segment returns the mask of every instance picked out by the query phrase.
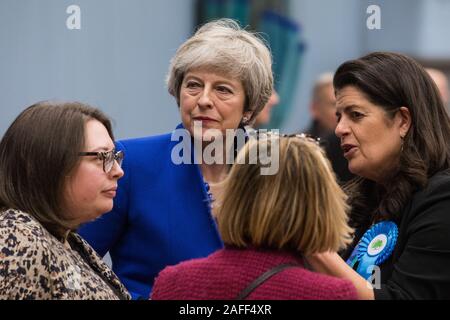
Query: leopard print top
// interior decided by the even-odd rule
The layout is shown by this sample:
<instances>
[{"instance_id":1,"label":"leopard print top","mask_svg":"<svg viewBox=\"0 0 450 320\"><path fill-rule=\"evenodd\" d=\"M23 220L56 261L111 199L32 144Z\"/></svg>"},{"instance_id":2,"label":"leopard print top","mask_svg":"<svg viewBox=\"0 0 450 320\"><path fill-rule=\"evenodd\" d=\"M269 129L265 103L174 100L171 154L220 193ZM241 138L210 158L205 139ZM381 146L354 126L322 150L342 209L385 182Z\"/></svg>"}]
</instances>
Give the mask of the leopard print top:
<instances>
[{"instance_id":1,"label":"leopard print top","mask_svg":"<svg viewBox=\"0 0 450 320\"><path fill-rule=\"evenodd\" d=\"M121 299L130 299L130 295L113 272L80 236L72 232L68 236L64 244L46 230L38 221L29 214L16 210L8 209L0 213L0 299L106 299L110 300Z\"/></svg>"}]
</instances>

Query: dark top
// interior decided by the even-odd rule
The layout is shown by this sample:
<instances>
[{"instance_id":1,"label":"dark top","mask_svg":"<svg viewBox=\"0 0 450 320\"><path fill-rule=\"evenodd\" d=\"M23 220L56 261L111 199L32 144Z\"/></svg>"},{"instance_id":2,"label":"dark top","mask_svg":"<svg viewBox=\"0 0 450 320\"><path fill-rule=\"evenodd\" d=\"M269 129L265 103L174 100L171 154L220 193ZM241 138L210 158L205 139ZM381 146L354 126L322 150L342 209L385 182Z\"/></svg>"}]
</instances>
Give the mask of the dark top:
<instances>
[{"instance_id":1,"label":"dark top","mask_svg":"<svg viewBox=\"0 0 450 320\"><path fill-rule=\"evenodd\" d=\"M399 231L397 242L391 257L379 266L381 271L381 287L374 290L376 300L395 299L450 299L450 174L441 172L430 178L427 186L414 194L411 200L407 205L400 216L400 220L396 221ZM356 230L356 235L353 245L342 255L345 260L349 257L355 246L366 230Z\"/></svg>"}]
</instances>

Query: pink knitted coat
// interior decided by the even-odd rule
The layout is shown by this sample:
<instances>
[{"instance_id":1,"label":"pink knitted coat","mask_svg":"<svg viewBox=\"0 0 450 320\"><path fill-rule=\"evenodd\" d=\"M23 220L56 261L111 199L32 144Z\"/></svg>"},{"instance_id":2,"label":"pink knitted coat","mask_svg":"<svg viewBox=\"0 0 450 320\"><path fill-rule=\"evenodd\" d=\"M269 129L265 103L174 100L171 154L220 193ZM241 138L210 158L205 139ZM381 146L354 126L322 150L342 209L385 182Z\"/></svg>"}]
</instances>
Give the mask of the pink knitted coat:
<instances>
[{"instance_id":1,"label":"pink knitted coat","mask_svg":"<svg viewBox=\"0 0 450 320\"><path fill-rule=\"evenodd\" d=\"M294 254L285 252L244 249L246 250L226 248L218 251L205 258L189 260L174 266L170 266L161 271L155 281L151 298L155 300L226 300L233 299L255 279L265 272L280 264L289 263L300 263L299 267L286 269L270 278L250 294L248 299L253 300L317 300L321 299L334 300L343 299L347 300L357 299L356 288L348 281L309 271L302 267L302 259Z\"/></svg>"}]
</instances>

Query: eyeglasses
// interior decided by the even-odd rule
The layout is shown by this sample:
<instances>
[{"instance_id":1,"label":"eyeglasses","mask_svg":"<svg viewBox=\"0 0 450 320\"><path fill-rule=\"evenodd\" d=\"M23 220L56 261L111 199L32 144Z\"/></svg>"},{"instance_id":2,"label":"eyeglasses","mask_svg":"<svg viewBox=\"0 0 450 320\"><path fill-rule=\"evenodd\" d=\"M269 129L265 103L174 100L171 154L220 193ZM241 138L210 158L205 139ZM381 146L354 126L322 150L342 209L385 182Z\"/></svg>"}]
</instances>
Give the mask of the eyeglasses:
<instances>
[{"instance_id":1,"label":"eyeglasses","mask_svg":"<svg viewBox=\"0 0 450 320\"><path fill-rule=\"evenodd\" d=\"M259 139L262 137L268 138L271 136L273 136L285 138L297 138L304 139L308 141L312 142L322 147L326 147L326 142L319 137L317 137L307 134L303 133L293 134L283 134L270 131L265 131L255 130L256 138Z\"/></svg>"},{"instance_id":2,"label":"eyeglasses","mask_svg":"<svg viewBox=\"0 0 450 320\"><path fill-rule=\"evenodd\" d=\"M107 152L81 152L80 151L79 156L96 156L98 159L103 161L103 169L105 173L109 173L112 170L115 160L121 168L124 156L124 155L123 151L118 151L117 153L115 149Z\"/></svg>"},{"instance_id":3,"label":"eyeglasses","mask_svg":"<svg viewBox=\"0 0 450 320\"><path fill-rule=\"evenodd\" d=\"M284 134L280 136L284 137L293 138L293 137L307 140L308 141L313 142L320 146L323 146L324 144L324 143L320 137L315 137L315 136L303 133L298 133L300 134Z\"/></svg>"}]
</instances>

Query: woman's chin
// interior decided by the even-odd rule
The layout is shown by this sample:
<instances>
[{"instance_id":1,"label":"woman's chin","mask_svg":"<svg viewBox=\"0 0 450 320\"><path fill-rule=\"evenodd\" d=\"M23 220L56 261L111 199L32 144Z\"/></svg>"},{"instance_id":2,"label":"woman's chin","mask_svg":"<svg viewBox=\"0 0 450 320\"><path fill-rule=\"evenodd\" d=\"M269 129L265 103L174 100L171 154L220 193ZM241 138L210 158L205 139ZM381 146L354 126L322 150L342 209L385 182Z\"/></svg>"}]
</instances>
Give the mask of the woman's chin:
<instances>
[{"instance_id":1,"label":"woman's chin","mask_svg":"<svg viewBox=\"0 0 450 320\"><path fill-rule=\"evenodd\" d=\"M224 134L223 133L221 130L212 128L213 129L203 129L201 133L201 134L198 132L194 132L194 139L199 141L206 142L211 142L216 140L217 139L223 139Z\"/></svg>"},{"instance_id":2,"label":"woman's chin","mask_svg":"<svg viewBox=\"0 0 450 320\"><path fill-rule=\"evenodd\" d=\"M106 203L100 206L95 210L90 217L92 222L94 220L110 212L113 208L113 203L111 200L110 203ZM89 222L88 220L87 222Z\"/></svg>"},{"instance_id":3,"label":"woman's chin","mask_svg":"<svg viewBox=\"0 0 450 320\"><path fill-rule=\"evenodd\" d=\"M113 209L113 201L110 201L110 203L106 204L102 209L100 214L98 215L102 215L105 214L109 212Z\"/></svg>"},{"instance_id":4,"label":"woman's chin","mask_svg":"<svg viewBox=\"0 0 450 320\"><path fill-rule=\"evenodd\" d=\"M353 174L358 176L362 176L361 168L357 165L351 161L350 161L348 165L348 170Z\"/></svg>"}]
</instances>

